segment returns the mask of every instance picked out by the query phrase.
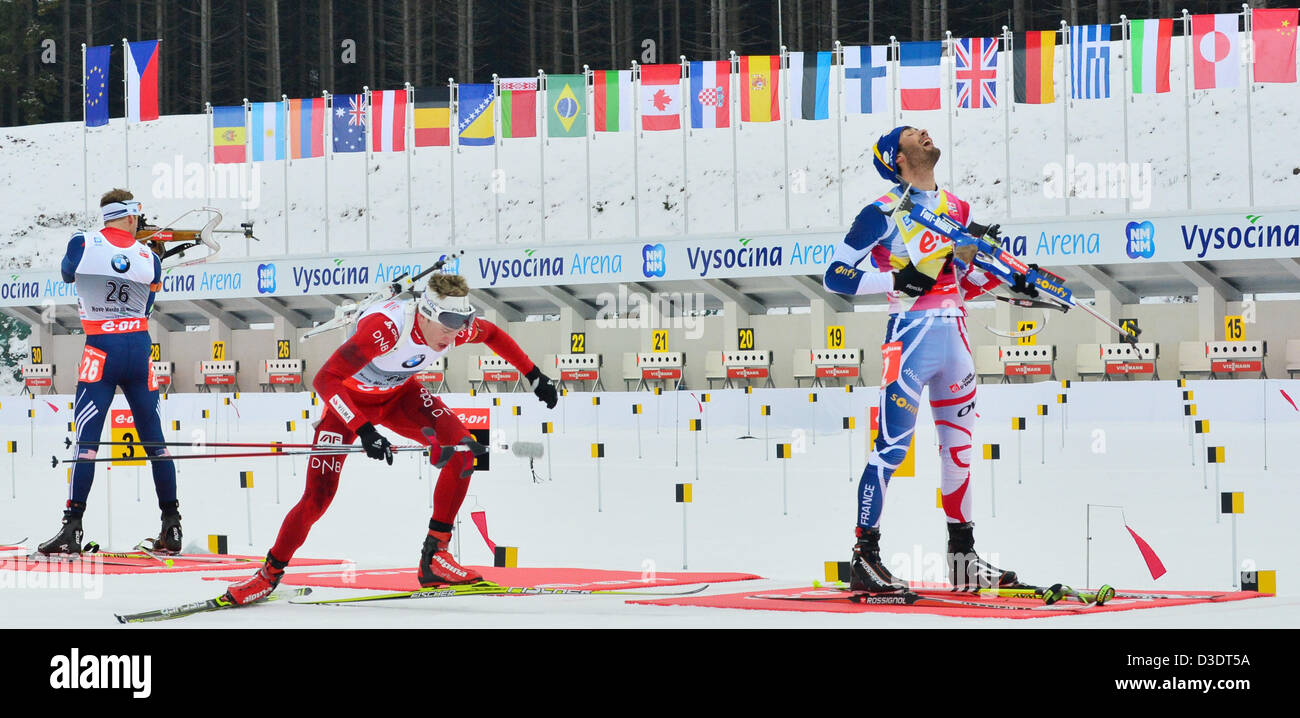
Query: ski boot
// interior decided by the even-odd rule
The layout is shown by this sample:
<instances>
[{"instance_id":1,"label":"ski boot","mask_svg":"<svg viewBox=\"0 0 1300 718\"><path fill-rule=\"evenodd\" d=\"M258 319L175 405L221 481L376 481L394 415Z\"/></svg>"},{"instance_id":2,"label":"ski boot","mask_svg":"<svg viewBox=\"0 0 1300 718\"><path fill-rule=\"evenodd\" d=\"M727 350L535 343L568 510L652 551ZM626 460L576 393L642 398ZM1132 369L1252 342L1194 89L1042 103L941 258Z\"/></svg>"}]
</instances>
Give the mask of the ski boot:
<instances>
[{"instance_id":1,"label":"ski boot","mask_svg":"<svg viewBox=\"0 0 1300 718\"><path fill-rule=\"evenodd\" d=\"M420 586L424 588L442 585L457 584L470 584L484 581L483 576L479 572L460 565L448 550L451 534L450 530L438 530L431 527L424 541L420 561L418 577Z\"/></svg>"},{"instance_id":2,"label":"ski boot","mask_svg":"<svg viewBox=\"0 0 1300 718\"><path fill-rule=\"evenodd\" d=\"M973 522L947 524L949 536L947 554L948 577L956 590L973 592L983 588L1013 587L1019 584L1015 571L1004 571L986 562L976 554L974 549Z\"/></svg>"},{"instance_id":3,"label":"ski boot","mask_svg":"<svg viewBox=\"0 0 1300 718\"><path fill-rule=\"evenodd\" d=\"M909 586L906 582L894 577L881 561L879 547L880 530L878 528L868 529L857 527L858 540L853 549L853 554L850 566L850 590L871 593L896 593L908 590Z\"/></svg>"},{"instance_id":4,"label":"ski boot","mask_svg":"<svg viewBox=\"0 0 1300 718\"><path fill-rule=\"evenodd\" d=\"M151 550L157 553L173 555L178 554L182 551L182 541L181 516L178 512L178 502L173 502L162 508L160 531L158 537L152 540Z\"/></svg>"},{"instance_id":5,"label":"ski boot","mask_svg":"<svg viewBox=\"0 0 1300 718\"><path fill-rule=\"evenodd\" d=\"M81 503L79 512L73 505L65 510L61 528L56 535L38 546L37 553L48 556L54 555L79 556L82 551L82 541L84 537L84 532L82 526L82 512L85 506Z\"/></svg>"},{"instance_id":6,"label":"ski boot","mask_svg":"<svg viewBox=\"0 0 1300 718\"><path fill-rule=\"evenodd\" d=\"M288 562L276 560L268 551L265 563L256 574L240 582L231 585L223 597L231 603L239 605L244 605L265 599L275 590L284 574L284 570Z\"/></svg>"}]
</instances>

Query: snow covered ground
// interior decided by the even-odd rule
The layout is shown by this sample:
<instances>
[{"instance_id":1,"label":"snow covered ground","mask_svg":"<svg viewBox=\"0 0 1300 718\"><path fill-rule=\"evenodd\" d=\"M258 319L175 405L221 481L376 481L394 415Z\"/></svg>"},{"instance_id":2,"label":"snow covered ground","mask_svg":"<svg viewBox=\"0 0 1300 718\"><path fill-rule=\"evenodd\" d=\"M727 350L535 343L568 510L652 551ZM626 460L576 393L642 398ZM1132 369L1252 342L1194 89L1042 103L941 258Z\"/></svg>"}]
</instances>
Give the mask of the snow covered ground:
<instances>
[{"instance_id":1,"label":"snow covered ground","mask_svg":"<svg viewBox=\"0 0 1300 718\"><path fill-rule=\"evenodd\" d=\"M534 483L521 459L495 453L491 470L477 474L462 512L458 551L465 563L490 566L491 556L467 515L485 509L493 540L519 548L520 566L680 571L683 559L682 506L674 502L675 483L694 482L694 501L687 509L686 559L690 571L751 571L765 581L713 584L709 594L805 585L822 576L824 561L849 558L871 391L820 390L818 403L808 403L808 390L711 391L708 405L697 404L694 394L603 393L598 408L582 393L571 393L550 413L530 395L502 394L491 421L493 442L542 441L540 421L555 421L550 457L537 462L543 483ZM997 563L1035 582L1106 583L1129 589L1228 589L1233 579L1231 518L1215 523L1218 502L1213 466L1203 475L1201 438L1190 442L1180 391L1173 382L1075 383L1068 391L1069 422L1062 440L1057 383L980 387L976 442L1001 444L1002 461L973 463L978 547ZM1300 529L1292 518L1300 493L1294 447L1300 442L1300 415L1282 396L1300 397L1300 381L1191 382L1200 418L1212 421L1208 444L1227 447L1220 488L1245 493L1245 513L1237 521L1238 565L1277 570L1279 597L1241 602L1022 621L891 614L844 615L628 605L619 597L470 598L332 608L275 603L246 610L199 615L165 625L192 627L251 626L638 626L1064 627L1300 627L1295 547ZM430 473L407 454L391 468L357 456L349 459L338 495L298 555L353 560L359 569L413 567L429 514ZM208 534L227 534L232 552L262 555L303 486L303 464L275 459L177 462L186 540L203 545ZM29 536L29 547L55 532L66 489L64 468L50 469L50 454L62 455L68 396L49 401L7 398L0 409L0 439L20 442L17 455L0 454L0 543ZM14 573L0 571L0 626L109 626L114 612L133 612L211 597L222 589L198 573L103 577L102 591L14 587ZM928 407L922 407L917 437L917 478L897 477L890 485L884 522L883 550L903 576L927 578L945 544L944 516L935 506L937 459ZM308 394L242 394L228 406L221 395L177 395L163 404L164 419L182 422L168 437L187 442L199 430L211 441L306 440ZM122 550L158 530L157 512L147 469L118 468L98 474L85 520L87 538ZM1148 540L1169 571L1153 582L1124 524ZM794 443L783 512L782 466L764 447L778 441ZM492 407L491 396L450 395L451 407ZM589 445L605 442L598 512L596 467ZM1010 427L1013 416L1027 416L1022 449ZM709 434L687 432L686 420L702 416ZM239 489L242 470L255 471L255 488ZM629 404L644 405L639 432ZM841 430L841 419L856 415L857 430ZM773 406L769 427L758 413L762 404ZM298 420L294 439L283 432L286 420ZM1050 406L1045 423L1034 412L1040 402ZM1084 561L1091 516L1091 567Z\"/></svg>"}]
</instances>

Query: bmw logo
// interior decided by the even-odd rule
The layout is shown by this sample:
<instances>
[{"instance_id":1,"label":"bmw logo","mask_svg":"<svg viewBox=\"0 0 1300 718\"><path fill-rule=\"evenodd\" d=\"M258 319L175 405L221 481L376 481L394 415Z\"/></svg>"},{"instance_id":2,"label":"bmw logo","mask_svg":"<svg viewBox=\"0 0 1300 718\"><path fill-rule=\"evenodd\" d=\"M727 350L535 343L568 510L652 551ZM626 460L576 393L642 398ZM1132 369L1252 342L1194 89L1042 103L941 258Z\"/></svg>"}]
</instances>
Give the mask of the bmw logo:
<instances>
[{"instance_id":1,"label":"bmw logo","mask_svg":"<svg viewBox=\"0 0 1300 718\"><path fill-rule=\"evenodd\" d=\"M403 362L402 366L405 368L413 368L420 365L425 359L427 355L421 354L412 357Z\"/></svg>"},{"instance_id":2,"label":"bmw logo","mask_svg":"<svg viewBox=\"0 0 1300 718\"><path fill-rule=\"evenodd\" d=\"M131 267L130 261L124 254L118 254L113 256L111 263L112 268L119 273L126 273Z\"/></svg>"}]
</instances>

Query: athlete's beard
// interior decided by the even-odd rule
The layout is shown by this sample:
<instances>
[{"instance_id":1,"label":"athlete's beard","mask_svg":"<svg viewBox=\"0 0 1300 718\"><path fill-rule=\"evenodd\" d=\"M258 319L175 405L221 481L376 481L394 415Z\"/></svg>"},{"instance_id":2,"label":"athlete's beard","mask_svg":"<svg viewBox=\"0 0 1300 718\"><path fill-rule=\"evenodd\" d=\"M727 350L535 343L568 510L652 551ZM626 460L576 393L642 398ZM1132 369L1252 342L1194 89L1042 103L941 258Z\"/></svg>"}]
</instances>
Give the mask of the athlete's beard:
<instances>
[{"instance_id":1,"label":"athlete's beard","mask_svg":"<svg viewBox=\"0 0 1300 718\"><path fill-rule=\"evenodd\" d=\"M903 150L903 154L907 159L907 163L910 167L921 170L932 170L936 165L942 151L936 146L927 147L918 147L914 149Z\"/></svg>"}]
</instances>

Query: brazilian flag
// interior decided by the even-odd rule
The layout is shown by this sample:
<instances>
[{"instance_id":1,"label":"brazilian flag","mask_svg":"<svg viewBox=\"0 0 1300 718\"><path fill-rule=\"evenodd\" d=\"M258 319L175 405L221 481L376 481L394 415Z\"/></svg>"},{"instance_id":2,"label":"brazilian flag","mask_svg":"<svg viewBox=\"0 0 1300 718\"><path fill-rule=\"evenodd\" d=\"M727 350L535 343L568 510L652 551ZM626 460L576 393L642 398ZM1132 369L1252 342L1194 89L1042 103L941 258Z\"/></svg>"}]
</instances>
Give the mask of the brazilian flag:
<instances>
[{"instance_id":1,"label":"brazilian flag","mask_svg":"<svg viewBox=\"0 0 1300 718\"><path fill-rule=\"evenodd\" d=\"M546 79L547 85L546 113L548 118L547 129L549 137L584 137L587 133L587 110L586 75L575 74L573 75L548 75Z\"/></svg>"}]
</instances>

